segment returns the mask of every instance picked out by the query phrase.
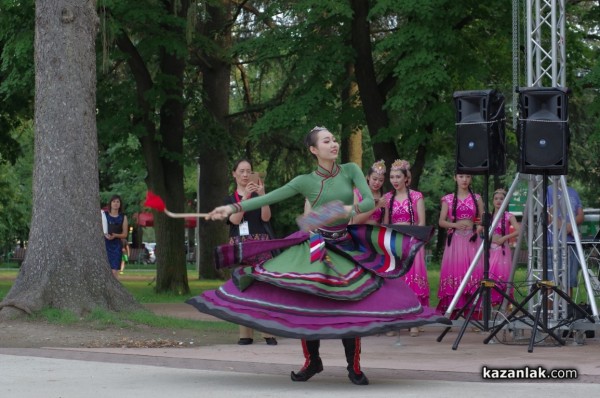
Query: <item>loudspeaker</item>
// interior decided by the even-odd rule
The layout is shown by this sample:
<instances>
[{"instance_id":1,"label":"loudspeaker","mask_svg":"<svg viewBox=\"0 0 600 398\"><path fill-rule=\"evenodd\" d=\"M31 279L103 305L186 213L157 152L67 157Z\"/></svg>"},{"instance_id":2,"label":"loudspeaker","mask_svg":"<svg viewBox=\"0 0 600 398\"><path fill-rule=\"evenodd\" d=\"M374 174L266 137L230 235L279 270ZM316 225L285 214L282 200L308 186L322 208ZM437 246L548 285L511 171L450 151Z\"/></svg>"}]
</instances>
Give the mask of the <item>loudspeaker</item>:
<instances>
[{"instance_id":1,"label":"loudspeaker","mask_svg":"<svg viewBox=\"0 0 600 398\"><path fill-rule=\"evenodd\" d=\"M504 174L506 170L505 116L504 103L504 96L495 90L481 90L477 91L458 91L453 94L456 110L456 172L460 174L492 174L497 175Z\"/></svg>"},{"instance_id":2,"label":"loudspeaker","mask_svg":"<svg viewBox=\"0 0 600 398\"><path fill-rule=\"evenodd\" d=\"M528 87L519 89L519 120L517 129L520 153L518 165L518 172L528 174L567 175L568 151L570 136L568 122L568 89L561 88Z\"/></svg>"}]
</instances>

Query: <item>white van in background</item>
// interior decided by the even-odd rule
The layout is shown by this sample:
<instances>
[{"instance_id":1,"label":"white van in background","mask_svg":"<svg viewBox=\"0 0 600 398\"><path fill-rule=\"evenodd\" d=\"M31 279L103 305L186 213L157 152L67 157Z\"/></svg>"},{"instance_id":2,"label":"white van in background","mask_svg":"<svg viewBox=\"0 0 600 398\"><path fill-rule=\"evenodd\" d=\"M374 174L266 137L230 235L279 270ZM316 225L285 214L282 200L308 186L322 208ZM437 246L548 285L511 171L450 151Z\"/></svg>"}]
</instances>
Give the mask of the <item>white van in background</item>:
<instances>
[{"instance_id":1,"label":"white van in background","mask_svg":"<svg viewBox=\"0 0 600 398\"><path fill-rule=\"evenodd\" d=\"M154 242L143 242L144 245L147 250L149 255L148 258L148 263L153 265L156 261L156 257L155 252L156 243Z\"/></svg>"},{"instance_id":2,"label":"white van in background","mask_svg":"<svg viewBox=\"0 0 600 398\"><path fill-rule=\"evenodd\" d=\"M579 233L582 238L594 238L600 229L600 209L592 208L584 208L584 221L579 227Z\"/></svg>"}]
</instances>

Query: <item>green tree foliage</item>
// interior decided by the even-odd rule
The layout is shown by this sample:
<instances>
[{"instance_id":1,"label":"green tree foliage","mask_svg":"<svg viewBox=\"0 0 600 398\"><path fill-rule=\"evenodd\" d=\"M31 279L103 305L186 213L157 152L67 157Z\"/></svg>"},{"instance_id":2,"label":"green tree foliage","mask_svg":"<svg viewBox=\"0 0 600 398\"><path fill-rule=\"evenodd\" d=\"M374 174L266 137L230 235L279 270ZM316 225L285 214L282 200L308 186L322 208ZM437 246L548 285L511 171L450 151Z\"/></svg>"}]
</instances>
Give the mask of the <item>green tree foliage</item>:
<instances>
[{"instance_id":1,"label":"green tree foliage","mask_svg":"<svg viewBox=\"0 0 600 398\"><path fill-rule=\"evenodd\" d=\"M35 106L34 129L35 141L33 167L32 214L26 256L17 279L0 304L0 319L5 320L39 311L47 307L69 310L80 315L97 308L103 308L117 311L138 309L139 305L116 279L108 266L97 203L99 197L97 157L96 111L95 40L97 33L95 1L82 3L76 0L64 0L60 5L51 0L36 0L35 15Z\"/></svg>"},{"instance_id":2,"label":"green tree foliage","mask_svg":"<svg viewBox=\"0 0 600 398\"><path fill-rule=\"evenodd\" d=\"M13 162L22 154L19 136L11 132L21 132L20 123L26 123L32 114L32 104L34 79L33 58L33 13L34 9L32 0L20 2L9 0L0 0L0 7L0 144L0 162Z\"/></svg>"},{"instance_id":3,"label":"green tree foliage","mask_svg":"<svg viewBox=\"0 0 600 398\"><path fill-rule=\"evenodd\" d=\"M29 234L29 224L31 215L32 195L33 137L33 131L31 124L27 125L23 124L20 131L12 131L18 138L19 148L23 147L24 156L16 160L14 164L8 163L0 163L0 254L9 252L18 243L25 243Z\"/></svg>"},{"instance_id":4,"label":"green tree foliage","mask_svg":"<svg viewBox=\"0 0 600 398\"><path fill-rule=\"evenodd\" d=\"M153 1L126 2L114 1L105 1L99 6L102 30L102 72L100 76L100 92L99 113L106 114L107 120L100 125L105 144L115 154L128 152L137 147L146 170L145 182L148 188L162 196L171 211L181 212L184 206L183 175L183 144L185 117L184 74L188 52L186 45L186 24L190 1L157 2ZM185 265L183 220L166 218L161 212L154 217L159 262L157 266L157 291L189 292ZM112 155L110 159L117 160L103 175L111 184L111 188L134 189L140 180L129 170L140 171L139 167L129 168L130 164L137 165L140 158L120 157ZM142 198L138 197L133 206L138 205Z\"/></svg>"},{"instance_id":5,"label":"green tree foliage","mask_svg":"<svg viewBox=\"0 0 600 398\"><path fill-rule=\"evenodd\" d=\"M453 189L452 174L455 146L453 91L494 88L504 93L509 105L514 94L512 78L511 9L507 1L503 5L475 0L379 0L202 2L145 0L133 2L105 0L98 3L101 33L98 38L98 128L100 140L100 179L103 202L113 192L122 194L130 211L138 211L146 186L160 190L161 167L176 165L176 195L167 197L170 210L184 210L185 202L195 196L196 157L200 156L203 176L202 205L207 211L223 199L231 182L230 166L236 158L249 157L259 171L267 171L267 191L281 185L299 173L309 172L314 166L301 142L305 133L316 124L326 125L345 139L353 126L363 127L369 147L364 151L365 169L382 154L404 158L413 163L413 184L427 196L429 222L436 224L439 197ZM596 25L600 19L597 1L567 2L568 86L572 88L570 115L572 137L568 179L586 181L598 177L598 116L600 107L596 88L600 79ZM31 56L33 1L19 2L0 0L0 46L2 53L0 76L0 136L8 136L31 111L33 77ZM293 230L295 218L303 206L301 197L273 206L274 222L279 236ZM518 147L515 133L507 122L510 161L508 174L496 183L507 186L514 175ZM575 182L587 204L593 206L598 200L598 189ZM3 159L16 159L9 151L20 147L0 140ZM202 233L224 239L225 225L205 224L215 228ZM358 96L346 99L343 94L353 80L359 83ZM182 118L176 124L168 115L174 108ZM166 67L166 62L177 62L178 73ZM348 101L357 101L363 108L346 107ZM370 48L359 47L359 39L366 39ZM363 70L371 71L367 79L358 77ZM357 24L366 23L367 30L357 31ZM358 72L348 75L349 64ZM521 86L525 71L521 64ZM507 118L515 111L508 107Z\"/></svg>"}]
</instances>

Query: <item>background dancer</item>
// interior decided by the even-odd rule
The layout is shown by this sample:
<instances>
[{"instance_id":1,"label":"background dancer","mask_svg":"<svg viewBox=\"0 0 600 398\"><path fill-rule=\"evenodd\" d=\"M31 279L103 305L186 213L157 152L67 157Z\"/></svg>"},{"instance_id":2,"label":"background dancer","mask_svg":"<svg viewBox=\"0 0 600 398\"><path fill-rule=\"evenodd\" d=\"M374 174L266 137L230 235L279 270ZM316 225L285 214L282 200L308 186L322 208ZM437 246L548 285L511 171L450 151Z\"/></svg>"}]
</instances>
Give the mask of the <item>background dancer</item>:
<instances>
[{"instance_id":1,"label":"background dancer","mask_svg":"<svg viewBox=\"0 0 600 398\"><path fill-rule=\"evenodd\" d=\"M386 166L384 160L379 160L372 165L366 177L367 183L371 191L371 193L375 202L375 207L371 210L354 216L351 223L354 224L363 224L380 225L383 219L383 207L386 205L382 199L383 195L383 190L382 188L385 181ZM361 202L363 198L358 188L354 188L355 204Z\"/></svg>"},{"instance_id":2,"label":"background dancer","mask_svg":"<svg viewBox=\"0 0 600 398\"><path fill-rule=\"evenodd\" d=\"M484 207L483 202L479 194L475 194L471 188L472 176L465 174L456 174L454 178L456 183L454 193L445 195L441 200L441 209L439 219L439 226L448 229L447 242L442 258L438 294L439 302L437 308L441 313L445 313L457 291L475 255L480 242L479 233L483 231L482 227L476 224L477 219L481 219ZM483 270L480 262L471 275L466 287L457 303L456 312L464 306L470 294L477 289L483 276Z\"/></svg>"},{"instance_id":3,"label":"background dancer","mask_svg":"<svg viewBox=\"0 0 600 398\"><path fill-rule=\"evenodd\" d=\"M425 211L424 198L422 193L409 188L408 181L410 165L408 161L404 160L396 160L392 165L390 169L390 181L394 189L386 194L383 201L386 203L384 219L384 224L409 225L417 225L424 226L426 218ZM425 247L422 247L416 255L411 268L402 278L415 293L423 306L429 306L429 298L430 294L425 257ZM410 337L416 337L419 333L419 327L414 327L410 329Z\"/></svg>"},{"instance_id":4,"label":"background dancer","mask_svg":"<svg viewBox=\"0 0 600 398\"><path fill-rule=\"evenodd\" d=\"M510 279L512 264L512 252L509 244L511 239L519 235L520 227L515 216L508 211L504 211L491 236L490 252L489 257L489 277L497 282L497 286L506 292L507 287L505 282ZM491 219L494 219L506 196L506 191L503 189L497 189L493 194L493 204L494 208ZM500 293L493 289L491 291L491 302L492 306L500 306L504 298ZM510 227L513 228L511 233ZM512 292L508 293L512 296Z\"/></svg>"}]
</instances>

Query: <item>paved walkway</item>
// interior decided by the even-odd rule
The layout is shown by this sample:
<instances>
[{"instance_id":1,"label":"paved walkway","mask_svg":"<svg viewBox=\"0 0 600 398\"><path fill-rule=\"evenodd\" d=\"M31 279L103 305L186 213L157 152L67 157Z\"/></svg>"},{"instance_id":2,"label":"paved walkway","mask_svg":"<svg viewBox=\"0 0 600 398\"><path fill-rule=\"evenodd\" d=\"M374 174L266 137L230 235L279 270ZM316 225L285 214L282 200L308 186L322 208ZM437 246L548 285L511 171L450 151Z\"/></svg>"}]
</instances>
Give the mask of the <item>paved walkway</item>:
<instances>
[{"instance_id":1,"label":"paved walkway","mask_svg":"<svg viewBox=\"0 0 600 398\"><path fill-rule=\"evenodd\" d=\"M514 341L511 335L511 344L493 343L483 345L484 333L467 332L460 341L457 351L451 349L458 333L450 332L442 342L436 342L442 327L430 326L418 337L411 337L405 331L398 337L374 336L363 339L362 365L371 382L370 386L354 386L347 380L342 344L337 340L323 340L321 349L325 370L306 383L292 383L289 378L289 371L298 369L303 361L298 340L280 338L278 347L259 344L240 346L233 344L191 348L112 348L90 349L80 348L0 349L0 397L161 397L175 395L179 397L194 397L218 394L225 397L305 396L358 397L368 393L368 397L412 396L427 397L451 396L482 397L502 395L519 397L542 394L547 397L596 395L600 378L600 341L590 338L581 346L570 340L563 346L537 344L531 354L527 350L528 339ZM577 369L579 379L567 381L541 381L519 380L485 381L482 377L483 366L496 369L511 368ZM208 318L186 304L147 306L157 313L194 319Z\"/></svg>"}]
</instances>

